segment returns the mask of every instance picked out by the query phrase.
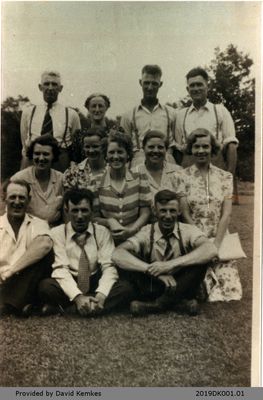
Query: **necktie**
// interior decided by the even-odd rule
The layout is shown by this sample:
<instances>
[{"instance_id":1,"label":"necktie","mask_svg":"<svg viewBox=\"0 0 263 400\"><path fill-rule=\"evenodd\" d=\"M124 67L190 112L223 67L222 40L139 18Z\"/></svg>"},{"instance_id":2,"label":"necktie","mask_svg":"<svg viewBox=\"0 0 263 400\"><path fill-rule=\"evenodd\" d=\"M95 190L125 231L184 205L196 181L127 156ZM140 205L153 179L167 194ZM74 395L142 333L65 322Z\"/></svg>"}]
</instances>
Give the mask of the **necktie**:
<instances>
[{"instance_id":1,"label":"necktie","mask_svg":"<svg viewBox=\"0 0 263 400\"><path fill-rule=\"evenodd\" d=\"M75 241L81 249L81 252L79 260L79 264L77 281L79 289L81 290L83 294L84 294L88 293L90 285L90 276L91 274L89 260L84 247L86 243L87 238L89 234L87 232L83 233L77 233L73 236Z\"/></svg>"},{"instance_id":2,"label":"necktie","mask_svg":"<svg viewBox=\"0 0 263 400\"><path fill-rule=\"evenodd\" d=\"M173 235L173 233L171 233L171 234L167 236L163 236L166 242L166 246L164 254L164 261L168 261L168 260L172 259L173 255L173 251L171 243L171 239Z\"/></svg>"},{"instance_id":3,"label":"necktie","mask_svg":"<svg viewBox=\"0 0 263 400\"><path fill-rule=\"evenodd\" d=\"M45 115L41 130L41 135L46 134L51 134L53 137L53 126L52 119L50 115L50 110L52 106L52 104L48 104L48 106Z\"/></svg>"}]
</instances>

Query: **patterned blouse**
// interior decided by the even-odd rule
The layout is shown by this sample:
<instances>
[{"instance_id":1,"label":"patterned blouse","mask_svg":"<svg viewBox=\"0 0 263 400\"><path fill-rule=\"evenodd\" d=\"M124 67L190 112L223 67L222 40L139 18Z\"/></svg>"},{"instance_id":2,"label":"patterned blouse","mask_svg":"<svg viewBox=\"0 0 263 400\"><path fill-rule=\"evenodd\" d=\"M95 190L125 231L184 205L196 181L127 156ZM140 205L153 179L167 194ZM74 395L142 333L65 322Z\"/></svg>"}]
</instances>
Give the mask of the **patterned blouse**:
<instances>
[{"instance_id":1,"label":"patterned blouse","mask_svg":"<svg viewBox=\"0 0 263 400\"><path fill-rule=\"evenodd\" d=\"M126 168L125 184L121 192L117 192L111 185L110 172L110 168L108 168L102 177L100 183L95 191L94 212L95 215L100 215L105 218L115 218L121 225L126 226L136 221L139 216L140 208L145 207L151 207L151 196L148 181L146 176L140 173L133 172L127 169Z\"/></svg>"},{"instance_id":2,"label":"patterned blouse","mask_svg":"<svg viewBox=\"0 0 263 400\"><path fill-rule=\"evenodd\" d=\"M71 188L80 188L78 189L86 188L90 188L96 186L105 172L105 168L100 171L100 173L94 175L94 173L92 172L88 162L87 158L80 163L73 165L64 172L63 179L63 184L64 190Z\"/></svg>"},{"instance_id":3,"label":"patterned blouse","mask_svg":"<svg viewBox=\"0 0 263 400\"><path fill-rule=\"evenodd\" d=\"M192 218L196 226L200 228L209 237L216 237L217 229L221 216L222 204L225 199L232 199L233 181L232 174L216 167L214 165L210 164L208 175L206 181L202 177L197 167L193 165L184 170L184 177L185 193L190 209Z\"/></svg>"}]
</instances>

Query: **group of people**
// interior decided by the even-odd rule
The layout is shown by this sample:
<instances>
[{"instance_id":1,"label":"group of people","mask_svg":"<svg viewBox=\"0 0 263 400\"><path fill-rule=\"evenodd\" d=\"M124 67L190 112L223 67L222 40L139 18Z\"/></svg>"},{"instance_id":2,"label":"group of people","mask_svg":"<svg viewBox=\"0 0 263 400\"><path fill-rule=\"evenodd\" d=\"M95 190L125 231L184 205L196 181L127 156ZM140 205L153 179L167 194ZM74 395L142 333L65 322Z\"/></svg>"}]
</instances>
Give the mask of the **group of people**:
<instances>
[{"instance_id":1,"label":"group of people","mask_svg":"<svg viewBox=\"0 0 263 400\"><path fill-rule=\"evenodd\" d=\"M87 119L81 124L77 113L71 108L62 106L57 100L62 88L60 74L53 71L43 72L39 86L45 104L29 107L23 112L21 122L22 157L21 168L3 187L6 213L0 217L0 314L32 315L69 314L77 313L83 316L96 316L108 311L127 308L136 316L170 309L192 315L198 315L201 301L220 301L241 300L242 292L236 261L221 262L218 258L218 250L227 231L231 214L233 185L238 141L235 136L234 124L230 114L222 104L214 105L207 100L208 76L205 70L199 67L191 70L187 75L187 89L193 104L178 111L167 105L160 104L157 95L162 85L162 71L158 65L145 65L139 82L143 92L142 102L121 117L120 126L104 116L110 105L109 97L96 92L87 98L85 105L89 113Z\"/></svg>"}]
</instances>

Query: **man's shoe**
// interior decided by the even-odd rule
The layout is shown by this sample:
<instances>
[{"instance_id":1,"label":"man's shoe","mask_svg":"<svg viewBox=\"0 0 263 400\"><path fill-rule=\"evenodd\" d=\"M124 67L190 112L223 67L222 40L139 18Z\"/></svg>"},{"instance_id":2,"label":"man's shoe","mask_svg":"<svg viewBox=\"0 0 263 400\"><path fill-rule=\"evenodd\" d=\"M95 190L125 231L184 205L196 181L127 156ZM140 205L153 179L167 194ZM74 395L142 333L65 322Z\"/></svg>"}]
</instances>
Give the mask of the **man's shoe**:
<instances>
[{"instance_id":1,"label":"man's shoe","mask_svg":"<svg viewBox=\"0 0 263 400\"><path fill-rule=\"evenodd\" d=\"M24 306L21 312L21 316L25 318L27 318L31 316L36 313L35 312L36 310L32 304L28 304Z\"/></svg>"},{"instance_id":2,"label":"man's shoe","mask_svg":"<svg viewBox=\"0 0 263 400\"><path fill-rule=\"evenodd\" d=\"M155 301L149 302L136 301L132 301L130 305L130 311L133 316L141 316L152 313L157 313L162 311L162 307Z\"/></svg>"},{"instance_id":3,"label":"man's shoe","mask_svg":"<svg viewBox=\"0 0 263 400\"><path fill-rule=\"evenodd\" d=\"M59 315L64 314L64 311L62 307L60 306L56 306L49 304L44 304L41 310L41 316L47 316L61 314Z\"/></svg>"},{"instance_id":4,"label":"man's shoe","mask_svg":"<svg viewBox=\"0 0 263 400\"><path fill-rule=\"evenodd\" d=\"M195 316L200 314L200 307L196 299L186 300L187 299L183 300L174 307L175 311L183 314L187 314L190 316Z\"/></svg>"}]
</instances>

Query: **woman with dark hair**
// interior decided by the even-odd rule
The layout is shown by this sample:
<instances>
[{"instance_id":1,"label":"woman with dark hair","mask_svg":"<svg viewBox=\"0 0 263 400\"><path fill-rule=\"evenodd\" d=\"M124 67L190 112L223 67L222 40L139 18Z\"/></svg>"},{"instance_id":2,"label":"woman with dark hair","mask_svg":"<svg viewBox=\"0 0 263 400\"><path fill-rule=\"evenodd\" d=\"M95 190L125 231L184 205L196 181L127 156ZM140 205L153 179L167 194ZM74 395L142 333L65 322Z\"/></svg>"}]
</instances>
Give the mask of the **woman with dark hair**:
<instances>
[{"instance_id":1,"label":"woman with dark hair","mask_svg":"<svg viewBox=\"0 0 263 400\"><path fill-rule=\"evenodd\" d=\"M64 189L75 188L81 189L84 188L89 188L91 181L99 181L101 177L105 171L106 164L104 155L106 143L107 140L104 136L100 129L96 128L91 128L87 130L82 129L82 147L86 158L78 164L73 165L64 172L63 179L63 185Z\"/></svg>"},{"instance_id":2,"label":"woman with dark hair","mask_svg":"<svg viewBox=\"0 0 263 400\"><path fill-rule=\"evenodd\" d=\"M184 170L185 197L181 198L181 207L183 216L186 222L195 225L203 231L209 238L213 238L214 245L219 249L225 234L227 231L231 215L232 207L233 178L232 174L216 167L211 162L211 157L219 151L220 147L215 139L210 132L205 129L199 128L191 133L187 141L187 150L188 154L192 154L194 159L194 164ZM209 268L207 271L204 283L209 301L221 301L240 300L242 296L242 290L237 267L235 260L225 262L218 262Z\"/></svg>"},{"instance_id":3,"label":"woman with dark hair","mask_svg":"<svg viewBox=\"0 0 263 400\"><path fill-rule=\"evenodd\" d=\"M148 184L147 177L139 172L133 172L128 169L128 164L131 160L133 155L133 148L130 136L121 132L114 132L109 135L106 151L106 160L109 166L102 177L99 185L95 193L94 211L95 217L95 221L109 228L116 244L119 244L139 231L142 226L146 224L149 218L151 201L150 190Z\"/></svg>"},{"instance_id":4,"label":"woman with dark hair","mask_svg":"<svg viewBox=\"0 0 263 400\"><path fill-rule=\"evenodd\" d=\"M84 105L88 112L88 116L86 120L82 124L82 128L85 130L92 128L96 128L99 129L104 137L107 137L111 128L113 128L116 124L114 121L110 120L105 116L107 111L110 106L110 99L106 95L99 93L94 93L89 96L86 100ZM85 155L82 148L83 130L79 130L74 134L73 139L73 150L72 156L74 161L78 163L84 159Z\"/></svg>"},{"instance_id":5,"label":"woman with dark hair","mask_svg":"<svg viewBox=\"0 0 263 400\"><path fill-rule=\"evenodd\" d=\"M145 156L145 162L133 168L132 171L139 172L146 175L147 177L152 196L152 205L155 194L160 190L167 189L177 192L181 182L183 169L179 166L166 161L166 156L168 147L168 143L167 139L163 133L157 130L149 130L144 137L142 143Z\"/></svg>"},{"instance_id":6,"label":"woman with dark hair","mask_svg":"<svg viewBox=\"0 0 263 400\"><path fill-rule=\"evenodd\" d=\"M63 192L62 183L63 173L51 168L53 162L57 161L60 153L57 140L53 138L53 135L45 134L38 137L31 143L26 155L33 163L33 165L21 170L11 177L11 181L19 179L23 180L29 184L31 189L31 199L28 208L28 212L47 221L52 226L58 223L61 217L62 199Z\"/></svg>"}]
</instances>

